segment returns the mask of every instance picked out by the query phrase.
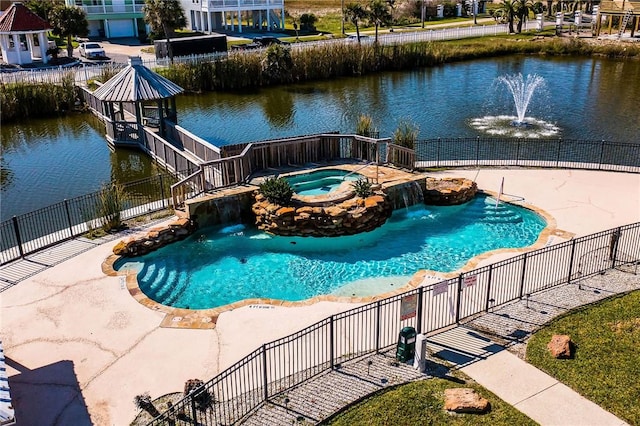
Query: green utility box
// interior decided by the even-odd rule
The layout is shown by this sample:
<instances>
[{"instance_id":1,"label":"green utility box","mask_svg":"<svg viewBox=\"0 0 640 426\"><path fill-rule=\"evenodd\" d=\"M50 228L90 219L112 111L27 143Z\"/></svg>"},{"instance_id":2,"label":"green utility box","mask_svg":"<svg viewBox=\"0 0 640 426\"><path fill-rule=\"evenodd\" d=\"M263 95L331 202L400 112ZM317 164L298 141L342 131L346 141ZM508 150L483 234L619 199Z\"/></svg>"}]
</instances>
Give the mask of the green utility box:
<instances>
[{"instance_id":1,"label":"green utility box","mask_svg":"<svg viewBox=\"0 0 640 426\"><path fill-rule=\"evenodd\" d=\"M402 362L406 362L414 358L415 353L416 331L413 327L405 327L400 331L399 335L396 353L396 359Z\"/></svg>"}]
</instances>

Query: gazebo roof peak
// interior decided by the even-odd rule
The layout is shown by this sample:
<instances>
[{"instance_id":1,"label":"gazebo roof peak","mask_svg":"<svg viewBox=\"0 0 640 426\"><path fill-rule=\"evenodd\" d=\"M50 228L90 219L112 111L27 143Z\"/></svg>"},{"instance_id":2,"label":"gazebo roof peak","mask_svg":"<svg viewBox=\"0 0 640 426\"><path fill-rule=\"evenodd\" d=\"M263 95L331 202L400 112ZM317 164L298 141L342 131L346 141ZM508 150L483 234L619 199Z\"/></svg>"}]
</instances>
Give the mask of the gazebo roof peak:
<instances>
[{"instance_id":1,"label":"gazebo roof peak","mask_svg":"<svg viewBox=\"0 0 640 426\"><path fill-rule=\"evenodd\" d=\"M0 15L0 33L13 33L37 31L46 31L52 29L48 22L37 15L21 3L12 3L6 11Z\"/></svg>"},{"instance_id":2,"label":"gazebo roof peak","mask_svg":"<svg viewBox=\"0 0 640 426\"><path fill-rule=\"evenodd\" d=\"M156 100L168 98L176 96L184 91L181 87L144 66L139 56L129 57L129 65L95 91L94 95L103 101L112 102L132 102Z\"/></svg>"}]
</instances>

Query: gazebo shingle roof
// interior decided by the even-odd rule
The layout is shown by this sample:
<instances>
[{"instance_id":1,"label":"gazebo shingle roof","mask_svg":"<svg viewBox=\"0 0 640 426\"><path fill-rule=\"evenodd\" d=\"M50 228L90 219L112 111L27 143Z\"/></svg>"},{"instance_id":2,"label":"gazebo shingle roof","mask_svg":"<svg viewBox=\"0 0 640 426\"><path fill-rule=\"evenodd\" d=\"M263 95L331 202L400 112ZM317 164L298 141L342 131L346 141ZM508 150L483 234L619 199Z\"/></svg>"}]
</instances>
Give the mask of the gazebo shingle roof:
<instances>
[{"instance_id":1,"label":"gazebo shingle roof","mask_svg":"<svg viewBox=\"0 0 640 426\"><path fill-rule=\"evenodd\" d=\"M129 59L131 64L109 80L94 92L94 96L103 101L114 102L130 102L154 100L169 98L181 93L184 91L180 86L144 67L139 57L134 57Z\"/></svg>"},{"instance_id":2,"label":"gazebo shingle roof","mask_svg":"<svg viewBox=\"0 0 640 426\"><path fill-rule=\"evenodd\" d=\"M19 32L50 30L52 28L47 21L41 18L21 3L13 3L0 17L0 33Z\"/></svg>"}]
</instances>

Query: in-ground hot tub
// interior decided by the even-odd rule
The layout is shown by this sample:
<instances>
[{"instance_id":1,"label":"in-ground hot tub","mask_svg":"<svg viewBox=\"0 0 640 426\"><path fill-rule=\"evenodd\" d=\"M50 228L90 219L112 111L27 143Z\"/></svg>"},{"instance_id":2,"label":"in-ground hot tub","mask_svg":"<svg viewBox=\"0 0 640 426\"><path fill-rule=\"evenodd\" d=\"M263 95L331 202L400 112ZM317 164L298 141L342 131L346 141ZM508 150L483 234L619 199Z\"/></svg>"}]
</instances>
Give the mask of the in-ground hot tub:
<instances>
[{"instance_id":1,"label":"in-ground hot tub","mask_svg":"<svg viewBox=\"0 0 640 426\"><path fill-rule=\"evenodd\" d=\"M293 198L310 205L325 205L329 203L337 203L353 197L354 193L352 183L365 177L363 175L348 170L338 169L320 169L309 172L297 173L283 176L289 182L295 193Z\"/></svg>"}]
</instances>

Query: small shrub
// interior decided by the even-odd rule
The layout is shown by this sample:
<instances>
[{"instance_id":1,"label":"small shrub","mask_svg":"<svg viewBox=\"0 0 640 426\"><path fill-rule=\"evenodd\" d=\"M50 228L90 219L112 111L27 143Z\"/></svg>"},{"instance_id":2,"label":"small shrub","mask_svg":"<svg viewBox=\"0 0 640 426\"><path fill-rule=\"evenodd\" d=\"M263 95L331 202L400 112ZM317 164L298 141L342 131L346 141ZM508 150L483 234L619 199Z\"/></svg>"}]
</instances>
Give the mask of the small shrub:
<instances>
[{"instance_id":1,"label":"small shrub","mask_svg":"<svg viewBox=\"0 0 640 426\"><path fill-rule=\"evenodd\" d=\"M145 394L139 394L134 397L134 403L137 408L145 411L153 418L159 417L160 413L154 405L148 392L143 393Z\"/></svg>"},{"instance_id":2,"label":"small shrub","mask_svg":"<svg viewBox=\"0 0 640 426\"><path fill-rule=\"evenodd\" d=\"M353 188L355 193L358 197L365 198L369 197L373 194L372 183L365 178L361 178L352 183Z\"/></svg>"},{"instance_id":3,"label":"small shrub","mask_svg":"<svg viewBox=\"0 0 640 426\"><path fill-rule=\"evenodd\" d=\"M196 405L199 410L204 411L211 407L214 401L212 394L204 387L204 382L199 379L190 379L185 382L184 391L184 395L185 397L193 393L192 397Z\"/></svg>"},{"instance_id":4,"label":"small shrub","mask_svg":"<svg viewBox=\"0 0 640 426\"><path fill-rule=\"evenodd\" d=\"M124 208L124 204L127 197L123 185L114 183L104 185L99 193L97 207L102 229L106 232L113 230L118 229L122 226L122 222L121 213Z\"/></svg>"},{"instance_id":5,"label":"small shrub","mask_svg":"<svg viewBox=\"0 0 640 426\"><path fill-rule=\"evenodd\" d=\"M373 124L373 120L371 116L365 114L361 114L358 119L356 126L356 134L359 135L369 137L376 133L376 129L375 129Z\"/></svg>"},{"instance_id":6,"label":"small shrub","mask_svg":"<svg viewBox=\"0 0 640 426\"><path fill-rule=\"evenodd\" d=\"M266 197L269 202L281 205L287 205L289 204L294 192L289 183L285 178L281 177L275 178L267 178L259 187L260 192Z\"/></svg>"},{"instance_id":7,"label":"small shrub","mask_svg":"<svg viewBox=\"0 0 640 426\"><path fill-rule=\"evenodd\" d=\"M313 13L303 13L300 17L300 24L301 30L306 31L314 31L316 30L315 25L318 19Z\"/></svg>"},{"instance_id":8,"label":"small shrub","mask_svg":"<svg viewBox=\"0 0 640 426\"><path fill-rule=\"evenodd\" d=\"M395 144L408 148L413 149L419 134L419 127L413 122L407 119L399 121L398 127L395 131L393 135L393 139Z\"/></svg>"}]
</instances>

